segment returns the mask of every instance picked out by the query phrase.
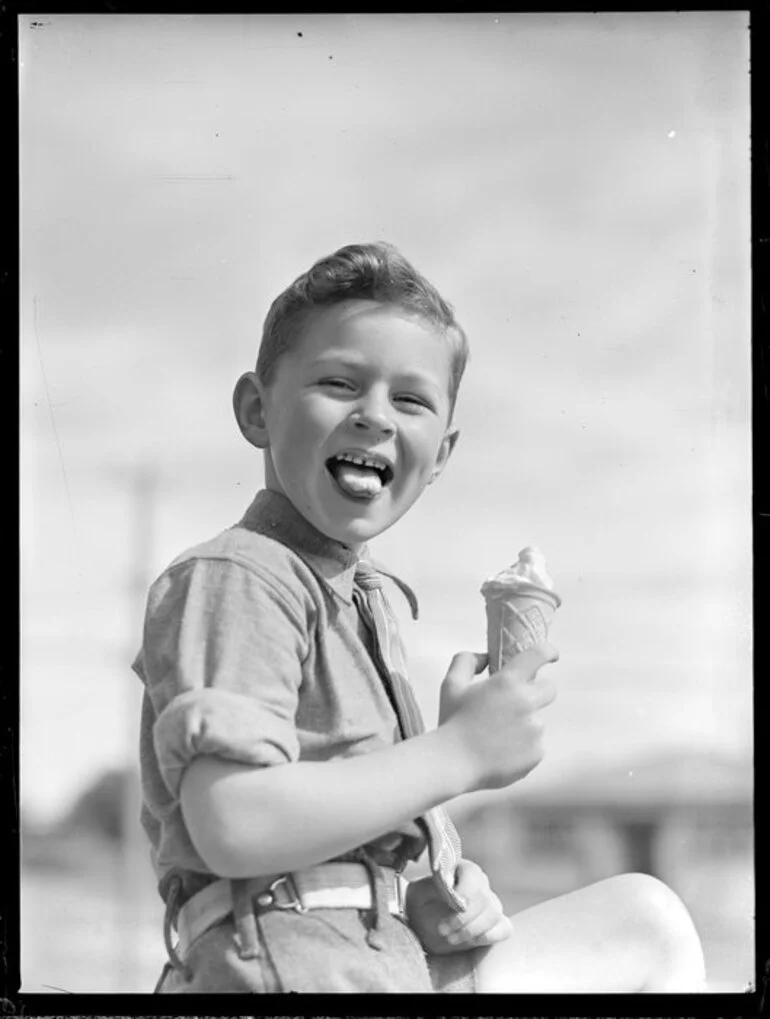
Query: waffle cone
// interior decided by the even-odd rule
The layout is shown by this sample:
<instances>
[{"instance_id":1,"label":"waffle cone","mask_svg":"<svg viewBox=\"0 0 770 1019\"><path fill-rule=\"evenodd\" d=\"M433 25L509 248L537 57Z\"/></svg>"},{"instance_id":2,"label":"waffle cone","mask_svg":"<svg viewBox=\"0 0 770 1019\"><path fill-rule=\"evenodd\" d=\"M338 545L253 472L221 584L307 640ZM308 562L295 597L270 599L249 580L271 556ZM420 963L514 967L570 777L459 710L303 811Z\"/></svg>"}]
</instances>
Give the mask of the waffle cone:
<instances>
[{"instance_id":1,"label":"waffle cone","mask_svg":"<svg viewBox=\"0 0 770 1019\"><path fill-rule=\"evenodd\" d=\"M558 595L548 589L532 587L525 592L502 592L491 589L483 592L485 597L487 618L487 638L490 673L496 672L522 651L536 643L547 640L551 618L561 602Z\"/></svg>"}]
</instances>

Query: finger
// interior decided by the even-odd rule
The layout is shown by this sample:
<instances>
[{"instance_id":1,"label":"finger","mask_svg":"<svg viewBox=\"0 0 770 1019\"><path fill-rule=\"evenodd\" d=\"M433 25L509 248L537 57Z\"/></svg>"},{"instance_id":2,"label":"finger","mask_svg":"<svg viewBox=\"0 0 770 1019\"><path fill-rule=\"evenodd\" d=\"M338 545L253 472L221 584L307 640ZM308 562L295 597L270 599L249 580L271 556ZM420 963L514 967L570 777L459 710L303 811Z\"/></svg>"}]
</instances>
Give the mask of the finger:
<instances>
[{"instance_id":1,"label":"finger","mask_svg":"<svg viewBox=\"0 0 770 1019\"><path fill-rule=\"evenodd\" d=\"M481 866L473 861L463 857L458 862L455 875L455 887L462 894L472 894L480 890L489 888L489 879Z\"/></svg>"},{"instance_id":2,"label":"finger","mask_svg":"<svg viewBox=\"0 0 770 1019\"><path fill-rule=\"evenodd\" d=\"M453 686L463 686L471 682L475 675L479 674L487 667L488 655L466 651L454 654L444 681Z\"/></svg>"},{"instance_id":3,"label":"finger","mask_svg":"<svg viewBox=\"0 0 770 1019\"><path fill-rule=\"evenodd\" d=\"M465 929L468 924L476 921L488 912L489 904L488 895L477 893L471 897L463 895L466 905L462 912L456 913L442 919L438 927L439 934L446 937ZM454 890L460 895L459 889Z\"/></svg>"},{"instance_id":4,"label":"finger","mask_svg":"<svg viewBox=\"0 0 770 1019\"><path fill-rule=\"evenodd\" d=\"M439 925L439 933L445 936L481 914L487 907L492 891L489 886L489 879L480 866L472 860L460 859L455 874L454 893L465 903L465 907L458 913L453 913L443 919Z\"/></svg>"},{"instance_id":5,"label":"finger","mask_svg":"<svg viewBox=\"0 0 770 1019\"><path fill-rule=\"evenodd\" d=\"M466 945L470 942L482 937L499 925L501 920L507 920L503 912L501 904L496 895L492 894L486 901L485 906L479 914L463 923L461 927L447 935L447 940L454 945L460 944Z\"/></svg>"},{"instance_id":6,"label":"finger","mask_svg":"<svg viewBox=\"0 0 770 1019\"><path fill-rule=\"evenodd\" d=\"M459 916L461 917L470 910L471 904L478 900L483 904L486 900L490 892L490 886L488 877L481 867L472 861L461 859L457 867L455 878L455 892L469 905Z\"/></svg>"},{"instance_id":7,"label":"finger","mask_svg":"<svg viewBox=\"0 0 770 1019\"><path fill-rule=\"evenodd\" d=\"M461 859L457 867L455 878L454 892L466 904L461 912L452 914L444 919L439 926L439 932L443 937L455 930L459 929L464 923L480 914L486 907L490 892L489 883L486 873L476 864L471 860Z\"/></svg>"},{"instance_id":8,"label":"finger","mask_svg":"<svg viewBox=\"0 0 770 1019\"><path fill-rule=\"evenodd\" d=\"M466 943L463 943L463 948L467 949L491 945L507 939L512 934L513 926L510 920L507 916L501 916L493 926L482 934Z\"/></svg>"},{"instance_id":9,"label":"finger","mask_svg":"<svg viewBox=\"0 0 770 1019\"><path fill-rule=\"evenodd\" d=\"M485 886L476 890L467 899L468 904L466 909L445 919L441 925L442 933L446 935L470 931L472 935L491 925L503 912L500 900L486 882Z\"/></svg>"}]
</instances>

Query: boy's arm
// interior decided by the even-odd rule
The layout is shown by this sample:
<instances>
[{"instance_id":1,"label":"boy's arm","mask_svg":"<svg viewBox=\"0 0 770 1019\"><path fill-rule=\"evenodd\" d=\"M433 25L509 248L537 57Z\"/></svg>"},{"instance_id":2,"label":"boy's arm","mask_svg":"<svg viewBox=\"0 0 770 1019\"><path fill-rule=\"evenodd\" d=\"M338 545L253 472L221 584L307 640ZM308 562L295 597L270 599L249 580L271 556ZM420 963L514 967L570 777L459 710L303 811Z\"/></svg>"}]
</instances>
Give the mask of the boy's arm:
<instances>
[{"instance_id":1,"label":"boy's arm","mask_svg":"<svg viewBox=\"0 0 770 1019\"><path fill-rule=\"evenodd\" d=\"M446 736L439 730L357 757L321 762L300 762L257 769L211 756L196 757L186 770L180 790L183 815L196 850L214 873L233 878L278 873L317 864L374 839L463 791L468 782L460 761L452 761L446 750Z\"/></svg>"},{"instance_id":2,"label":"boy's arm","mask_svg":"<svg viewBox=\"0 0 770 1019\"><path fill-rule=\"evenodd\" d=\"M442 687L439 728L364 756L326 762L302 762L256 768L208 756L197 757L186 767L181 786L182 811L195 848L214 873L233 878L279 873L320 863L380 836L429 809L464 792L507 785L526 775L540 761L542 726L538 712L555 697L551 683L536 675L539 667L557 656L547 645L539 645L519 655L509 667L486 679L473 678L486 664L485 658L465 652L455 657Z\"/></svg>"}]
</instances>

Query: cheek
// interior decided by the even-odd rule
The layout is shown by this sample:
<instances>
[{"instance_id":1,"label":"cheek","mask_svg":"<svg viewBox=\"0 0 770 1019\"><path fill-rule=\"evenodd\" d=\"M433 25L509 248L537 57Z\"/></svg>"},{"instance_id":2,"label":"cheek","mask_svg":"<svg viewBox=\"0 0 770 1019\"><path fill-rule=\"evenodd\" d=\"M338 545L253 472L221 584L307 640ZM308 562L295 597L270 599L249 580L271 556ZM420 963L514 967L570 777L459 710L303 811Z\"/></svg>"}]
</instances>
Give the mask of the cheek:
<instances>
[{"instance_id":1,"label":"cheek","mask_svg":"<svg viewBox=\"0 0 770 1019\"><path fill-rule=\"evenodd\" d=\"M317 430L314 426L312 421L306 413L287 409L282 416L280 424L280 443L283 455L294 460L299 459L315 445L314 440Z\"/></svg>"},{"instance_id":2,"label":"cheek","mask_svg":"<svg viewBox=\"0 0 770 1019\"><path fill-rule=\"evenodd\" d=\"M440 451L443 432L438 429L422 429L414 431L410 436L408 444L412 461L420 476L429 477L433 470Z\"/></svg>"},{"instance_id":3,"label":"cheek","mask_svg":"<svg viewBox=\"0 0 770 1019\"><path fill-rule=\"evenodd\" d=\"M325 439L328 435L339 423L340 412L333 402L316 399L304 401L287 412L286 419L287 430L297 435L306 436L316 439Z\"/></svg>"}]
</instances>

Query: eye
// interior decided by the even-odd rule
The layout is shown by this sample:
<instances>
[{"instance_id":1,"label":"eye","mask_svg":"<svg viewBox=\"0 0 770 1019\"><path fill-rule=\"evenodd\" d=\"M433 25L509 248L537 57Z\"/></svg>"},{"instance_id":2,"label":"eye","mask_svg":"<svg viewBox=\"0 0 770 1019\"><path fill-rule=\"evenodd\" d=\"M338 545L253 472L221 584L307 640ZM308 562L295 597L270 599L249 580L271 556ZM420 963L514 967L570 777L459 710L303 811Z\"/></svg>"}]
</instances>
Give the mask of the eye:
<instances>
[{"instance_id":1,"label":"eye","mask_svg":"<svg viewBox=\"0 0 770 1019\"><path fill-rule=\"evenodd\" d=\"M319 385L325 388L343 391L351 391L356 387L348 380L337 377L327 378L319 380Z\"/></svg>"},{"instance_id":2,"label":"eye","mask_svg":"<svg viewBox=\"0 0 770 1019\"><path fill-rule=\"evenodd\" d=\"M408 393L396 394L393 400L397 403L404 404L411 408L415 409L423 408L429 410L434 410L432 403L425 397L416 394Z\"/></svg>"}]
</instances>

